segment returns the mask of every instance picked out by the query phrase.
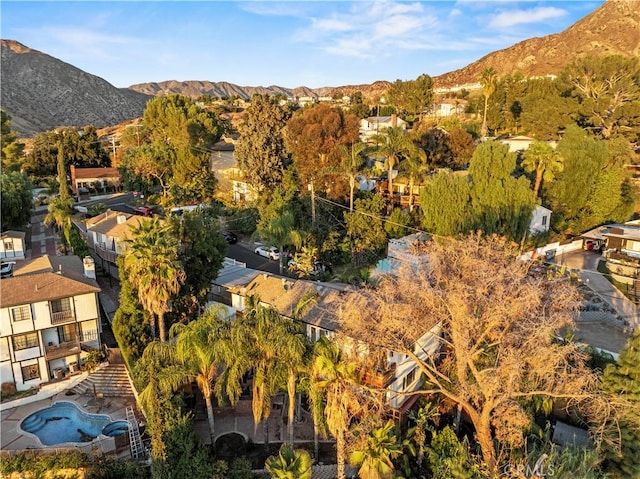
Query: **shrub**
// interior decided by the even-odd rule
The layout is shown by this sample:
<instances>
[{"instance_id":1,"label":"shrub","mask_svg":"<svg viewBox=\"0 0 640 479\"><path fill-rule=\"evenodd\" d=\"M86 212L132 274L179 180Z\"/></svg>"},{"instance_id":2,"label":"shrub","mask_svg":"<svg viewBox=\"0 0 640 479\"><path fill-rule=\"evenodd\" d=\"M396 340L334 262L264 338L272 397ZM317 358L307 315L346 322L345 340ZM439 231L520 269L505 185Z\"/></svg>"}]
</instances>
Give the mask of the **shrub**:
<instances>
[{"instance_id":1,"label":"shrub","mask_svg":"<svg viewBox=\"0 0 640 479\"><path fill-rule=\"evenodd\" d=\"M1 392L3 397L12 395L16 393L17 391L15 383L11 382L3 382L1 386Z\"/></svg>"}]
</instances>

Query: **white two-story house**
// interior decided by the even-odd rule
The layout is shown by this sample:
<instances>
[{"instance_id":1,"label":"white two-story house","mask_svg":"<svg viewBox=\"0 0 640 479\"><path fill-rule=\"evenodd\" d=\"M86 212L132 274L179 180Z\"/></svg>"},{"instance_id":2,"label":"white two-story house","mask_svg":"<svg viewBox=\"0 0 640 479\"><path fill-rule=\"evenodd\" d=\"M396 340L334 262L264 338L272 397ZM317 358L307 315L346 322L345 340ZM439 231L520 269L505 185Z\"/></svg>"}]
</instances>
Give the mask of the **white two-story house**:
<instances>
[{"instance_id":1,"label":"white two-story house","mask_svg":"<svg viewBox=\"0 0 640 479\"><path fill-rule=\"evenodd\" d=\"M142 216L108 210L105 212L86 220L86 227L85 238L90 248L94 250L99 259L103 262L102 266L106 268L106 263L115 265L118 256L123 253L126 248L125 240L130 238L132 228L138 227L142 221L149 220Z\"/></svg>"},{"instance_id":2,"label":"white two-story house","mask_svg":"<svg viewBox=\"0 0 640 479\"><path fill-rule=\"evenodd\" d=\"M0 279L0 382L5 383L14 383L17 390L25 390L78 371L89 352L101 348L98 296L100 289L95 278L95 264L89 256L83 260L76 256L43 256L20 265L13 271L13 277Z\"/></svg>"},{"instance_id":3,"label":"white two-story house","mask_svg":"<svg viewBox=\"0 0 640 479\"><path fill-rule=\"evenodd\" d=\"M294 319L303 323L308 337L313 343L323 336L332 336L338 331L340 322L339 316L341 308L350 301L355 293L349 288L334 284L290 279L264 273L256 276L245 285L238 285L229 289L233 307L242 313L247 297L258 296L262 305L273 308L282 315ZM401 418L418 397L411 394L422 386L421 373L415 362L407 356L393 351L379 351L367 358L361 371L362 381L385 390L387 403L395 417ZM440 330L437 326L417 341L414 351L420 358L425 358L439 350L440 344ZM361 355L368 356L368 348L358 344L357 348Z\"/></svg>"}]
</instances>

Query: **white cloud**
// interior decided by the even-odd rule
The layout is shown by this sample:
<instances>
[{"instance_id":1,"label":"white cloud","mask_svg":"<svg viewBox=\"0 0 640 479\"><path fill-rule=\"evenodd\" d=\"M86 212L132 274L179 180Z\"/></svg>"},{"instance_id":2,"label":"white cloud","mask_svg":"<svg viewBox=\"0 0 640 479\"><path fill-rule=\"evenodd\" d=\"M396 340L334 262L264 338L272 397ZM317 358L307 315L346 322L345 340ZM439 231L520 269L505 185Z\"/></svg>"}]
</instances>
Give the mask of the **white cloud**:
<instances>
[{"instance_id":1,"label":"white cloud","mask_svg":"<svg viewBox=\"0 0 640 479\"><path fill-rule=\"evenodd\" d=\"M520 10L504 11L495 16L489 23L489 27L495 27L499 28L504 27L510 27L515 25L535 23L557 18L567 14L566 10L554 7L539 7L534 9L524 10Z\"/></svg>"}]
</instances>

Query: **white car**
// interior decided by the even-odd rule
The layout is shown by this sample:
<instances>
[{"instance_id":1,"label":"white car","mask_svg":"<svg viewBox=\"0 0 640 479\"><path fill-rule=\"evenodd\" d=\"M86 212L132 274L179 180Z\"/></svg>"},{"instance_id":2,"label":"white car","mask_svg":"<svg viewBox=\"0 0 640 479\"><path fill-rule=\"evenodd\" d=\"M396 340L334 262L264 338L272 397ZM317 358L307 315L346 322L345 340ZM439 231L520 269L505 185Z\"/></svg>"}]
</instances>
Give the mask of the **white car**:
<instances>
[{"instance_id":1,"label":"white car","mask_svg":"<svg viewBox=\"0 0 640 479\"><path fill-rule=\"evenodd\" d=\"M256 247L254 251L256 255L257 254L275 261L279 260L280 253L278 249L274 247L269 247L262 245Z\"/></svg>"}]
</instances>

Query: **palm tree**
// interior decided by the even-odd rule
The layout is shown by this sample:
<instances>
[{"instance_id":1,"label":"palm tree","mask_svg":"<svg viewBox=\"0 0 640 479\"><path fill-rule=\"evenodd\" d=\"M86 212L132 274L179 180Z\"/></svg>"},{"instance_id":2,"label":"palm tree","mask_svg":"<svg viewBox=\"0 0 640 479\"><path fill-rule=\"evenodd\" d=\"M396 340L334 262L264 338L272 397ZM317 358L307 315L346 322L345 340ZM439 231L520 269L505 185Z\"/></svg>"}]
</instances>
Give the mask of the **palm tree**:
<instances>
[{"instance_id":1,"label":"palm tree","mask_svg":"<svg viewBox=\"0 0 640 479\"><path fill-rule=\"evenodd\" d=\"M393 198L393 191L392 176L393 170L401 160L409 151L413 145L411 141L406 135L404 130L399 127L390 127L385 129L385 132L381 135L384 141L381 145L379 150L386 158L386 165L388 169L388 189L390 197ZM380 142L380 139L375 140Z\"/></svg>"},{"instance_id":2,"label":"palm tree","mask_svg":"<svg viewBox=\"0 0 640 479\"><path fill-rule=\"evenodd\" d=\"M294 441L294 429L296 398L296 386L299 374L304 368L308 343L306 335L301 323L281 318L284 322L283 327L285 334L281 339L282 345L280 352L280 360L283 364L287 378L288 412L288 430L289 442L293 447Z\"/></svg>"},{"instance_id":3,"label":"palm tree","mask_svg":"<svg viewBox=\"0 0 640 479\"><path fill-rule=\"evenodd\" d=\"M361 479L390 479L394 477L395 466L391 460L403 454L402 442L399 441L394 431L395 427L390 419L383 427L375 429L368 434L364 439L364 441L351 452L349 457L351 465L359 466L358 474Z\"/></svg>"},{"instance_id":4,"label":"palm tree","mask_svg":"<svg viewBox=\"0 0 640 479\"><path fill-rule=\"evenodd\" d=\"M184 366L184 375L181 382L185 383L195 380L205 399L212 444L214 439L214 418L212 402L214 384L228 365L238 360L236 352L231 346L229 335L230 329L230 322L225 319L226 310L222 305L217 308L209 308L197 319L186 325L179 323L174 324L170 330L170 337L176 337L175 346L175 358L178 364ZM230 397L232 403L236 402L240 394L238 378L232 378L226 377L225 384L227 388L224 392ZM217 390L220 401L223 392L220 386Z\"/></svg>"},{"instance_id":5,"label":"palm tree","mask_svg":"<svg viewBox=\"0 0 640 479\"><path fill-rule=\"evenodd\" d=\"M408 152L405 163L408 171L409 179L409 207L411 212L413 209L413 192L416 178L427 172L426 155L425 150L414 144Z\"/></svg>"},{"instance_id":6,"label":"palm tree","mask_svg":"<svg viewBox=\"0 0 640 479\"><path fill-rule=\"evenodd\" d=\"M337 464L337 479L345 479L346 435L351 420L350 409L355 400L352 387L357 383L357 375L355 363L344 360L338 347L324 336L314 345L314 354L310 371L310 397L312 405L314 425L325 437L327 428L336 440Z\"/></svg>"},{"instance_id":7,"label":"palm tree","mask_svg":"<svg viewBox=\"0 0 640 479\"><path fill-rule=\"evenodd\" d=\"M522 167L529 173L536 171L534 187L534 197L538 197L540 187L543 180L550 182L555 178L556 174L562 171L563 167L563 159L555 149L546 142L536 141L524 152Z\"/></svg>"},{"instance_id":8,"label":"palm tree","mask_svg":"<svg viewBox=\"0 0 640 479\"><path fill-rule=\"evenodd\" d=\"M366 143L358 142L349 147L346 145L341 145L340 150L342 161L341 165L343 172L349 177L350 197L350 212L353 212L353 207L355 183L355 176L361 169L365 162L364 152L368 149Z\"/></svg>"},{"instance_id":9,"label":"palm tree","mask_svg":"<svg viewBox=\"0 0 640 479\"><path fill-rule=\"evenodd\" d=\"M292 445L283 444L280 449L278 456L270 456L265 463L265 467L274 479L312 479L312 465L313 461L308 451L301 449L294 450Z\"/></svg>"},{"instance_id":10,"label":"palm tree","mask_svg":"<svg viewBox=\"0 0 640 479\"><path fill-rule=\"evenodd\" d=\"M250 298L243 316L235 321L232 328L232 343L235 350L244 352L247 356L248 362L244 362L245 372L253 369L252 392L252 409L255 427L264 420L265 444L265 449L268 449L268 421L271 411L271 399L279 389L280 385L284 383L287 373L280 358L281 351L285 348L286 334L283 319L277 311L260 305L258 298Z\"/></svg>"},{"instance_id":11,"label":"palm tree","mask_svg":"<svg viewBox=\"0 0 640 479\"><path fill-rule=\"evenodd\" d=\"M490 97L495 91L497 82L496 79L497 71L492 67L487 67L482 70L480 82L483 94L485 100L484 105L483 121L481 129L481 137L486 137L488 131L487 122L488 101Z\"/></svg>"},{"instance_id":12,"label":"palm tree","mask_svg":"<svg viewBox=\"0 0 640 479\"><path fill-rule=\"evenodd\" d=\"M178 293L186 277L181 263L178 258L179 248L176 242L171 240L168 226L162 226L157 218L150 220L142 220L137 227L131 227L131 238L125 240L127 248L119 261L122 270L133 287L137 289L140 302L142 306L151 316L157 318L160 339L163 343L166 339L166 328L164 318L165 313L171 311L170 301L173 296ZM152 321L152 330L155 338L155 326Z\"/></svg>"},{"instance_id":13,"label":"palm tree","mask_svg":"<svg viewBox=\"0 0 640 479\"><path fill-rule=\"evenodd\" d=\"M266 228L260 230L260 233L267 243L277 246L279 249L279 270L280 274L283 274L284 266L284 256L283 252L284 246L293 242L295 234L293 229L295 222L293 213L289 210L284 209L281 214L275 217L268 223Z\"/></svg>"},{"instance_id":14,"label":"palm tree","mask_svg":"<svg viewBox=\"0 0 640 479\"><path fill-rule=\"evenodd\" d=\"M58 229L64 229L71 225L71 219L73 211L73 198L60 196L52 200L48 207L48 211L43 223L47 226L53 225Z\"/></svg>"}]
</instances>

